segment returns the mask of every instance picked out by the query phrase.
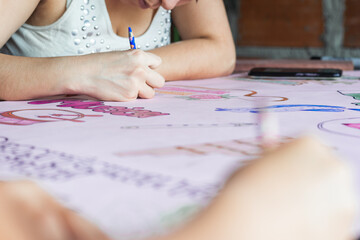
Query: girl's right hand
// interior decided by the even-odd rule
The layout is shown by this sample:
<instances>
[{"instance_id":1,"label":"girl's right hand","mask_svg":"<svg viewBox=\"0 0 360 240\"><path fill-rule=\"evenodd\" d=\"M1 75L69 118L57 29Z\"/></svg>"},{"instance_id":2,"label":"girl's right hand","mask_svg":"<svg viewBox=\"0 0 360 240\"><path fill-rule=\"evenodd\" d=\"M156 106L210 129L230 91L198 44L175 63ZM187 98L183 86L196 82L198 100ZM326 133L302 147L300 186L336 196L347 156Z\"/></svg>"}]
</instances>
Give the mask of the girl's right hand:
<instances>
[{"instance_id":1,"label":"girl's right hand","mask_svg":"<svg viewBox=\"0 0 360 240\"><path fill-rule=\"evenodd\" d=\"M64 61L65 65L69 69L63 81L64 93L69 94L84 94L101 100L114 101L128 101L136 99L137 97L146 98L152 98L155 93L154 88L159 88L164 85L165 79L158 73L154 70L161 64L161 58L151 53L148 53L141 50L131 50L120 52L111 52L87 55L76 57L68 57L60 58L59 61Z\"/></svg>"}]
</instances>

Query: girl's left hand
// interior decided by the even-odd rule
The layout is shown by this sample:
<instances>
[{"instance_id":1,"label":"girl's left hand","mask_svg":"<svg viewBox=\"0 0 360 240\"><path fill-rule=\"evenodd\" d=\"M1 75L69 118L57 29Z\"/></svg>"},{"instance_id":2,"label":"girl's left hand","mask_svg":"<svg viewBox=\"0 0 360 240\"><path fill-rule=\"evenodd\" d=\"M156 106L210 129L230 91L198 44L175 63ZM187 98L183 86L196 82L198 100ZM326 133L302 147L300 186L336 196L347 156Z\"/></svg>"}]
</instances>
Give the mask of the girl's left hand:
<instances>
[{"instance_id":1,"label":"girl's left hand","mask_svg":"<svg viewBox=\"0 0 360 240\"><path fill-rule=\"evenodd\" d=\"M33 183L26 181L18 182L0 182L0 239L17 240L97 240L110 240L99 229L73 212L63 207L45 192Z\"/></svg>"}]
</instances>

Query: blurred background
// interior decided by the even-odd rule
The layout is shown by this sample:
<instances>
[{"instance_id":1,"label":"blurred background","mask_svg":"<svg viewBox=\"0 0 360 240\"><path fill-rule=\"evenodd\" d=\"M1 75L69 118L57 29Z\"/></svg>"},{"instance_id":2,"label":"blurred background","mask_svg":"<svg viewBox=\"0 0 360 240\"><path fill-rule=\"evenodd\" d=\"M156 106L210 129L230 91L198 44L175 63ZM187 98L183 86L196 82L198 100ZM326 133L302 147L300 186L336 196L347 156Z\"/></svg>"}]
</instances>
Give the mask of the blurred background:
<instances>
[{"instance_id":1,"label":"blurred background","mask_svg":"<svg viewBox=\"0 0 360 240\"><path fill-rule=\"evenodd\" d=\"M237 49L237 58L307 59L314 56L350 57L355 58L360 58L360 0L224 0L227 9L228 15Z\"/></svg>"}]
</instances>

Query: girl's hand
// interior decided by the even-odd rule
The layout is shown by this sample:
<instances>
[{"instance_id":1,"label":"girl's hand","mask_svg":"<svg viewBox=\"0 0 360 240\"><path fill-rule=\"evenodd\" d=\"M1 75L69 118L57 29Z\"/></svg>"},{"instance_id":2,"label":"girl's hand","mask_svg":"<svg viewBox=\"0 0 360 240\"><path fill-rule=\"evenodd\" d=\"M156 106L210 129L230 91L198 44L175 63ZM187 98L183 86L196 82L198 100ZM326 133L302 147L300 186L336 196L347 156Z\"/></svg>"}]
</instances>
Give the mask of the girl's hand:
<instances>
[{"instance_id":1,"label":"girl's hand","mask_svg":"<svg viewBox=\"0 0 360 240\"><path fill-rule=\"evenodd\" d=\"M36 185L30 182L0 182L0 239L17 240L94 240L109 240L99 229L90 223L83 219L73 212L63 207Z\"/></svg>"},{"instance_id":2,"label":"girl's hand","mask_svg":"<svg viewBox=\"0 0 360 240\"><path fill-rule=\"evenodd\" d=\"M161 58L153 54L145 52L141 50L132 50L121 52L112 52L88 55L78 57L62 58L59 61L64 61L69 70L64 82L65 86L64 93L77 94L85 94L102 100L115 101L128 101L136 99L137 97L146 98L152 98L155 93L154 88L159 88L164 85L165 79L158 73L154 71L161 63ZM70 61L72 59L75 61Z\"/></svg>"},{"instance_id":3,"label":"girl's hand","mask_svg":"<svg viewBox=\"0 0 360 240\"><path fill-rule=\"evenodd\" d=\"M305 239L314 240L324 239L329 240L348 240L353 239L353 231L357 202L349 168L332 153L330 149L316 140L306 137L286 144L258 159L249 165L241 169L234 175L208 208L197 218L176 233L159 239L164 240L175 240L198 239L216 240L220 239L235 240L241 239L252 240L266 239L271 240L301 240Z\"/></svg>"}]
</instances>

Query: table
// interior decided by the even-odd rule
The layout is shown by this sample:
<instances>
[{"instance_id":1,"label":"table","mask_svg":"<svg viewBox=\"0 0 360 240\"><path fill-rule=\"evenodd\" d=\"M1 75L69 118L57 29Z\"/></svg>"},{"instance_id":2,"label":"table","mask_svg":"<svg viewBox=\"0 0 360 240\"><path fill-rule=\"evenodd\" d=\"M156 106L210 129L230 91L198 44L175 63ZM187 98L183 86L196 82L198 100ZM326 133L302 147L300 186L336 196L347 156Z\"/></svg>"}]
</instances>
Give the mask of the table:
<instances>
[{"instance_id":1,"label":"table","mask_svg":"<svg viewBox=\"0 0 360 240\"><path fill-rule=\"evenodd\" d=\"M258 156L260 150L257 138L256 105L257 99L266 99L269 104L268 108L278 116L280 130L280 138L284 140L310 132L320 136L348 162L356 174L356 181L360 183L360 165L358 161L360 138L360 72L346 72L341 80L287 80L249 79L246 73L235 74L227 77L192 81L180 81L167 83L165 87L156 90L155 98L148 100L140 99L130 102L104 102L79 96L58 96L41 100L0 102L0 175L2 179L31 179L38 183L66 206L75 210L98 225L111 237L120 238L144 237L169 230L192 216L206 206L232 172Z\"/></svg>"}]
</instances>

